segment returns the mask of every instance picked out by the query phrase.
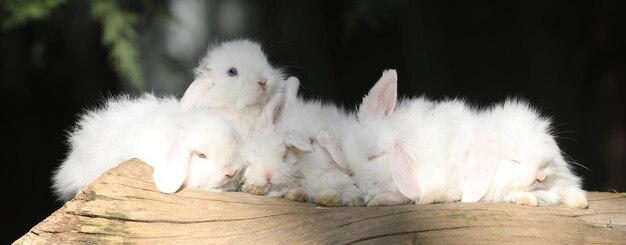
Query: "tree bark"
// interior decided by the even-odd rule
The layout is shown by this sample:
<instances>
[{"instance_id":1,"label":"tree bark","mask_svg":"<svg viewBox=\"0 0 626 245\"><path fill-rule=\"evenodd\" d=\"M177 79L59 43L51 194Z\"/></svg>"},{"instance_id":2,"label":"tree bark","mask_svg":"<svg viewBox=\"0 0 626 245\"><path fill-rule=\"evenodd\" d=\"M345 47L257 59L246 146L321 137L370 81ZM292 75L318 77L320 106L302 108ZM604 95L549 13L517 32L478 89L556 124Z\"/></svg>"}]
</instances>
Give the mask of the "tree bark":
<instances>
[{"instance_id":1,"label":"tree bark","mask_svg":"<svg viewBox=\"0 0 626 245\"><path fill-rule=\"evenodd\" d=\"M603 243L626 244L626 195L622 193L589 192L590 208L586 210L571 209L563 206L541 207L529 207L503 203L454 203L423 205L407 205L384 207L349 207L330 208L278 198L259 196L236 192L222 193L211 193L185 189L175 194L164 194L157 191L152 181L152 168L134 158L105 173L75 198L33 228L14 243L165 243L169 244L190 243L215 244L396 244L400 243L473 244L534 244L538 243L561 244L582 244Z\"/></svg>"}]
</instances>

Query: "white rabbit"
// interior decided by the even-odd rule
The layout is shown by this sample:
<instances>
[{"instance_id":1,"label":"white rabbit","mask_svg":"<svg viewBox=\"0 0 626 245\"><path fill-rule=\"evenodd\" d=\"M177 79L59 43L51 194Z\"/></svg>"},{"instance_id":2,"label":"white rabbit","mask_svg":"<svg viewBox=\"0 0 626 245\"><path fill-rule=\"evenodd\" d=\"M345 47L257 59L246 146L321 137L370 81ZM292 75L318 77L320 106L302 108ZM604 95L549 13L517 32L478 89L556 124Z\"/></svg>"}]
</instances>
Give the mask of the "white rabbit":
<instances>
[{"instance_id":1,"label":"white rabbit","mask_svg":"<svg viewBox=\"0 0 626 245\"><path fill-rule=\"evenodd\" d=\"M53 188L60 200L67 200L72 198L104 172L131 158L139 158L154 168L153 178L158 190L169 194L176 191L182 186L204 190L217 191L232 190L237 188L237 181L244 165L238 153L240 138L229 123L212 113L202 109L183 110L176 98L158 98L149 94L144 95L134 99L127 96L111 99L101 109L89 111L82 115L75 128L69 135L68 140L70 151L66 159L55 172L53 178Z\"/></svg>"},{"instance_id":2,"label":"white rabbit","mask_svg":"<svg viewBox=\"0 0 626 245\"><path fill-rule=\"evenodd\" d=\"M433 101L421 97L401 101L393 114L389 119L395 131L397 131L393 147L388 159L392 178L401 193L418 204L459 201L462 193L459 186L460 170L466 156L466 151L475 138L476 122L475 112L460 99Z\"/></svg>"},{"instance_id":3,"label":"white rabbit","mask_svg":"<svg viewBox=\"0 0 626 245\"><path fill-rule=\"evenodd\" d=\"M314 151L313 146L310 139L291 133L280 134L275 131L273 121L284 103L284 97L282 92L275 95L267 104L258 120L254 136L250 139L244 142L242 149L242 155L247 164L242 180L243 183L242 190L252 194L274 196L282 197L289 190L299 187L299 179L301 176L297 163L298 159L295 152L295 148L302 151Z\"/></svg>"},{"instance_id":4,"label":"white rabbit","mask_svg":"<svg viewBox=\"0 0 626 245\"><path fill-rule=\"evenodd\" d=\"M181 99L182 105L186 108L195 107L208 108L233 123L235 128L244 139L248 138L263 107L272 95L283 88L283 75L281 71L271 66L268 61L259 44L248 40L242 39L222 43L209 50L206 57L201 60L199 65L195 70L195 79L189 86Z\"/></svg>"},{"instance_id":5,"label":"white rabbit","mask_svg":"<svg viewBox=\"0 0 626 245\"><path fill-rule=\"evenodd\" d=\"M365 193L368 205L388 205L402 203L402 198L398 197L397 193L419 204L426 203L460 201L469 202L499 202L504 201L534 206L556 204L560 202L575 208L587 208L585 193L580 187L580 179L571 172L550 132L550 122L540 117L526 103L513 99L484 112L474 111L461 100L448 100L434 102L421 98L402 101L396 109L396 73L387 71L366 97L359 109L359 127L341 139L348 143L342 143L349 167L353 171L356 182ZM391 185L384 180L392 180L395 185Z\"/></svg>"},{"instance_id":6,"label":"white rabbit","mask_svg":"<svg viewBox=\"0 0 626 245\"><path fill-rule=\"evenodd\" d=\"M348 120L350 124L339 135L336 140L345 157L347 168L352 173L352 177L358 187L362 192L364 199L368 206L395 205L408 203L412 201L402 195L391 178L389 164L387 160L395 151L397 133L386 118L392 114L396 105L397 89L397 76L395 70L387 70L364 98L358 110L358 118L352 117Z\"/></svg>"},{"instance_id":7,"label":"white rabbit","mask_svg":"<svg viewBox=\"0 0 626 245\"><path fill-rule=\"evenodd\" d=\"M586 193L581 187L581 179L573 173L571 167L565 160L553 136L550 120L542 116L526 102L518 99L509 99L504 102L480 113L476 139L468 151L468 158L463 181L463 196L462 201L467 202L479 201L492 202L511 202L524 205L534 206L553 205L562 203L570 207L583 209L588 207Z\"/></svg>"},{"instance_id":8,"label":"white rabbit","mask_svg":"<svg viewBox=\"0 0 626 245\"><path fill-rule=\"evenodd\" d=\"M580 178L572 173L569 165L564 161L559 148L550 132L550 121L542 118L525 102L518 100L509 100L488 110L477 112L472 111L460 100L437 102L429 117L416 118L416 110L397 110L394 120L396 126L401 123L414 129L405 131L402 136L416 135L403 139L404 156L390 159L391 174L401 193L418 203L446 202L460 200L464 202L510 202L532 206L557 204L561 202L572 208L587 208L588 204L585 193L580 186Z\"/></svg>"},{"instance_id":9,"label":"white rabbit","mask_svg":"<svg viewBox=\"0 0 626 245\"><path fill-rule=\"evenodd\" d=\"M363 203L360 190L356 187L344 168L343 155L334 144L333 134L346 127L347 114L336 106L324 104L318 101L307 101L297 98L299 82L296 78L290 78L287 82L285 104L276 123L273 123L273 118L283 101L282 97L274 98L269 102L257 125L257 136L245 143L245 157L249 163L243 177L244 185L242 190L256 194L282 195L286 198L302 201L310 201L327 206L361 206Z\"/></svg>"}]
</instances>

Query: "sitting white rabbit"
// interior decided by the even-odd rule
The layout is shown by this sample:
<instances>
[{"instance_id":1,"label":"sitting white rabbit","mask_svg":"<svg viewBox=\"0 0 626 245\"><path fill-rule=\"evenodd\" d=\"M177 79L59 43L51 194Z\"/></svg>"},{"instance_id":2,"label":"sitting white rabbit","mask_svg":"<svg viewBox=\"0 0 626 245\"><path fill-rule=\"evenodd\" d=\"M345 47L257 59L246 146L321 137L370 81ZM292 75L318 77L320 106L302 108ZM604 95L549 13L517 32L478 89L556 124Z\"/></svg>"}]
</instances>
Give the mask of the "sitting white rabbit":
<instances>
[{"instance_id":1,"label":"sitting white rabbit","mask_svg":"<svg viewBox=\"0 0 626 245\"><path fill-rule=\"evenodd\" d=\"M101 109L88 111L82 115L73 131L69 133L68 141L70 150L66 159L53 174L53 189L60 200L67 200L72 198L104 172L131 158L138 158L155 168L153 178L157 188L162 192L171 193L182 187L213 191L233 190L237 188L238 180L244 166L238 151L240 137L228 122L206 110L200 109L183 110L176 98L158 98L150 94L145 94L136 99L126 96L109 99Z\"/></svg>"},{"instance_id":2,"label":"sitting white rabbit","mask_svg":"<svg viewBox=\"0 0 626 245\"><path fill-rule=\"evenodd\" d=\"M245 39L224 42L210 49L205 57L201 59L199 66L195 70L195 79L189 86L181 99L181 104L186 108L196 107L207 108L233 123L235 129L239 132L243 139L249 138L251 133L264 105L274 93L283 89L284 76L280 69L272 67L268 61L259 44Z\"/></svg>"}]
</instances>

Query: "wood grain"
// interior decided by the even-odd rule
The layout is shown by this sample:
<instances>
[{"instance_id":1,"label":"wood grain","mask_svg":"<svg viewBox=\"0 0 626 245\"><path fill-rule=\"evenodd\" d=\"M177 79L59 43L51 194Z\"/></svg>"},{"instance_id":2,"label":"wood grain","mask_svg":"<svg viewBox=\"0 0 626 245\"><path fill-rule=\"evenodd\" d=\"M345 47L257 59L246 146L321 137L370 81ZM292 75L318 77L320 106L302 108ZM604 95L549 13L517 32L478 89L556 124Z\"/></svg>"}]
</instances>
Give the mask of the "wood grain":
<instances>
[{"instance_id":1,"label":"wood grain","mask_svg":"<svg viewBox=\"0 0 626 245\"><path fill-rule=\"evenodd\" d=\"M529 207L510 204L476 203L457 203L422 205L407 205L387 207L351 207L329 208L277 198L258 196L235 192L225 193L210 193L185 189L175 194L164 194L157 191L151 179L152 169L138 160L133 159L105 173L79 195L29 231L13 244L64 243L123 243L176 244L185 243L218 244L411 244L419 243L434 244L594 244L626 244L626 195L622 193L589 192L590 208L586 210L571 209L562 206L546 207Z\"/></svg>"}]
</instances>

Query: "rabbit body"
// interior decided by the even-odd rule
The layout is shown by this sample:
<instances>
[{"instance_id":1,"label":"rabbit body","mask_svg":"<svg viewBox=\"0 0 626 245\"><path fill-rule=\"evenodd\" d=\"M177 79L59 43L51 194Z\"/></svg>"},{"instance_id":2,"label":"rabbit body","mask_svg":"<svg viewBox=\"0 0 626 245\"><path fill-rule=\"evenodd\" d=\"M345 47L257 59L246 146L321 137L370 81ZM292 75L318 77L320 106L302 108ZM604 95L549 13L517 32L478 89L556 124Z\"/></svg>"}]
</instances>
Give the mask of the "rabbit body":
<instances>
[{"instance_id":1,"label":"rabbit body","mask_svg":"<svg viewBox=\"0 0 626 245\"><path fill-rule=\"evenodd\" d=\"M420 204L457 201L470 202L510 202L533 206L563 203L574 208L587 208L586 192L581 188L581 181L564 159L551 131L550 122L522 100L510 99L493 107L481 110L474 109L459 99L432 101L422 97L401 100L396 107L396 84L397 76L394 70L385 72L360 105L356 122L351 128L343 133L339 141L347 159L347 167L354 173L353 178L364 194L364 199L368 206L391 205L413 202Z\"/></svg>"},{"instance_id":2,"label":"rabbit body","mask_svg":"<svg viewBox=\"0 0 626 245\"><path fill-rule=\"evenodd\" d=\"M223 42L211 48L195 70L195 79L190 85L181 99L181 103L185 108L196 107L209 109L232 123L237 131L244 139L248 139L263 108L271 96L284 89L284 76L281 70L272 66L258 43L244 39Z\"/></svg>"},{"instance_id":3,"label":"rabbit body","mask_svg":"<svg viewBox=\"0 0 626 245\"><path fill-rule=\"evenodd\" d=\"M69 135L68 140L70 151L66 159L55 172L53 178L53 190L61 200L69 200L104 172L131 158L138 158L155 168L155 175L158 167L173 164L167 161L176 161L180 150L181 155L187 154L194 158L201 152L209 163L203 164L191 159L182 159L181 168L185 175L184 181L187 187L211 190L230 190L236 187L231 178L223 179L221 173L216 177L210 178L213 173L225 170L232 172L241 172L242 165L237 152L237 146L240 140L230 124L209 112L201 110L183 111L175 98L160 98L147 93L137 98L122 96L108 100L102 108L86 112L82 115L75 128ZM217 148L207 150L208 146Z\"/></svg>"},{"instance_id":4,"label":"rabbit body","mask_svg":"<svg viewBox=\"0 0 626 245\"><path fill-rule=\"evenodd\" d=\"M250 189L255 190L249 186L264 186L264 188L274 188L282 185L281 192L260 192L278 195L283 195L287 198L303 201L307 200L328 206L335 206L348 205L359 206L363 204L360 192L342 165L342 156L339 148L335 146L333 137L348 126L348 115L342 108L316 100L308 101L296 97L299 84L296 78L291 78L288 82L287 96L284 100L285 105L275 123L271 117L263 117L266 123L262 122L258 129L262 131L258 137L246 143L250 163L244 175L244 191ZM273 179L282 180L288 179L290 184L276 183L270 183ZM275 107L266 114L274 115ZM338 165L336 158L340 158Z\"/></svg>"}]
</instances>

